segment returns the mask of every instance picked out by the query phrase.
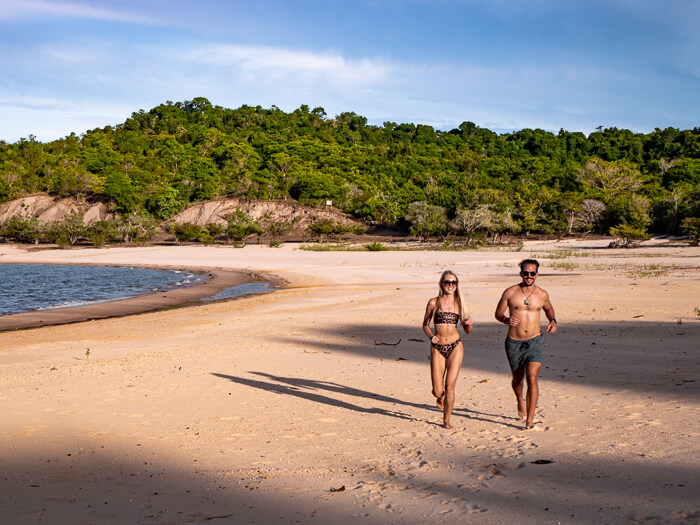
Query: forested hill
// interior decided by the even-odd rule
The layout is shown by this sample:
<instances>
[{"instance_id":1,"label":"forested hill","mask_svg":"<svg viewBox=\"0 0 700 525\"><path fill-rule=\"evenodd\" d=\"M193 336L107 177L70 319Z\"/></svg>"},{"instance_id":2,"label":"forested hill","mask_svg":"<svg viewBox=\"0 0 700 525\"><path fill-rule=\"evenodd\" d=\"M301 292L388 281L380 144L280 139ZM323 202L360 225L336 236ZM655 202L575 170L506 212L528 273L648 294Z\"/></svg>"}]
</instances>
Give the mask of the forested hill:
<instances>
[{"instance_id":1,"label":"forested hill","mask_svg":"<svg viewBox=\"0 0 700 525\"><path fill-rule=\"evenodd\" d=\"M479 230L557 233L592 230L605 232L614 227L661 233L680 233L682 219L700 216L700 127L692 130L663 129L645 135L615 128L601 129L589 135L561 130L558 134L532 128L500 135L467 121L451 131L438 131L429 126L388 122L381 126L368 125L365 117L347 112L330 119L322 108L301 107L293 112L244 106L234 110L215 106L203 97L180 103L167 102L149 111L138 111L122 124L42 144L31 137L12 144L0 142L0 203L39 191L61 196L100 197L108 200L117 213L139 211L164 220L193 203L225 195L261 199L294 199L311 205L331 200L334 206L359 218L391 225L412 226L417 233L440 234L452 230L468 234Z\"/></svg>"}]
</instances>

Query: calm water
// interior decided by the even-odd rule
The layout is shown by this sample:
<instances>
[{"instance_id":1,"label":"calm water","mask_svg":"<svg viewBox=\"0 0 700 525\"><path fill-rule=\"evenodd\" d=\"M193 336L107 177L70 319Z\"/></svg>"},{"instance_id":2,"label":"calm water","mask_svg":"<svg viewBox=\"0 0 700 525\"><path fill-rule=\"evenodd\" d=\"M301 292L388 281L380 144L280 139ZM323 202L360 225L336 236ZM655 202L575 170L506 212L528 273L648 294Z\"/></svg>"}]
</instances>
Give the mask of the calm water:
<instances>
[{"instance_id":1,"label":"calm water","mask_svg":"<svg viewBox=\"0 0 700 525\"><path fill-rule=\"evenodd\" d=\"M0 268L0 315L91 304L115 299L140 295L163 289L170 289L192 285L207 279L207 275L184 271L148 269L127 267L75 266L28 264L2 264Z\"/></svg>"}]
</instances>

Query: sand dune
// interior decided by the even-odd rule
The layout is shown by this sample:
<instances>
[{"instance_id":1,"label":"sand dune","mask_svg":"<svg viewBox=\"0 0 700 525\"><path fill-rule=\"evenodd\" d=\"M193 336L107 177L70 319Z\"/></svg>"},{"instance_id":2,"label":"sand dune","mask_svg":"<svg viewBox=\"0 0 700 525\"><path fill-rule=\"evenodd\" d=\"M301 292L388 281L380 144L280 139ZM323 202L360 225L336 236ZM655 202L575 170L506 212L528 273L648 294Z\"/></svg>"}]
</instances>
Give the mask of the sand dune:
<instances>
[{"instance_id":1,"label":"sand dune","mask_svg":"<svg viewBox=\"0 0 700 525\"><path fill-rule=\"evenodd\" d=\"M294 247L145 247L27 252L15 246L0 246L0 261L173 266L254 272L286 284L279 292L236 300L64 325L0 332L0 430L0 506L5 523L515 523L700 523L697 480L700 473L700 353L700 248L652 246L631 250L608 250L594 244L531 244L519 251L419 252L307 252ZM517 282L517 262L530 254L543 261L538 284L550 293L559 320L560 333L547 338L536 430L524 431L516 413L503 344L506 329L492 318L502 289ZM446 267L460 276L476 326L465 340L465 360L459 380L453 430L444 430L430 391L427 343L420 327L426 301L436 294L439 275Z\"/></svg>"}]
</instances>

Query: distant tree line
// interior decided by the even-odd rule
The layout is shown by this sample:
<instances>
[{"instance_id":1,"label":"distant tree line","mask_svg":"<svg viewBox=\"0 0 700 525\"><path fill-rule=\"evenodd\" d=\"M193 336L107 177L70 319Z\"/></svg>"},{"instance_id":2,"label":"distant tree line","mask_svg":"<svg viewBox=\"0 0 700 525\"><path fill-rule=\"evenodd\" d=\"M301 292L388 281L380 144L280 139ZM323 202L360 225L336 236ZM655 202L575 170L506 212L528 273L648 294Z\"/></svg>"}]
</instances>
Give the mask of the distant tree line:
<instances>
[{"instance_id":1,"label":"distant tree line","mask_svg":"<svg viewBox=\"0 0 700 525\"><path fill-rule=\"evenodd\" d=\"M245 106L232 110L213 105L203 97L190 101L162 104L152 110L136 112L123 123L41 144L32 137L13 143L0 142L0 203L39 191L59 196L106 199L120 215L164 221L192 204L222 196L256 199L291 199L314 206L331 199L334 206L370 223L399 227L423 237L459 234L468 240L505 234L593 232L642 237L649 233L677 234L698 231L700 220L700 127L692 130L662 129L645 134L615 128L599 129L589 135L561 130L556 134L535 128L500 135L467 121L447 132L429 126L388 122L381 126L368 125L366 118L348 111L330 119L323 109L304 106L292 112Z\"/></svg>"}]
</instances>

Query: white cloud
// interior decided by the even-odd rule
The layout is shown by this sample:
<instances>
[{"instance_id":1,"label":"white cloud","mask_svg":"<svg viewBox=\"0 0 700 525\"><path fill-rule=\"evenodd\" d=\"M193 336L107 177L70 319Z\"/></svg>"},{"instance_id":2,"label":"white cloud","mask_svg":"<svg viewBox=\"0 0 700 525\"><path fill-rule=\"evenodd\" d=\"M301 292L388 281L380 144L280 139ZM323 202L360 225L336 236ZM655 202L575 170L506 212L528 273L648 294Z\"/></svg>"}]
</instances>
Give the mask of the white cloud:
<instances>
[{"instance_id":1,"label":"white cloud","mask_svg":"<svg viewBox=\"0 0 700 525\"><path fill-rule=\"evenodd\" d=\"M95 7L87 3L71 2L62 2L58 0L47 1L43 0L0 0L0 19L5 19L26 17L43 16L100 20L120 22L145 23L154 23L153 19L139 14L104 8Z\"/></svg>"},{"instance_id":2,"label":"white cloud","mask_svg":"<svg viewBox=\"0 0 700 525\"><path fill-rule=\"evenodd\" d=\"M68 64L86 65L93 64L97 64L106 59L105 55L96 48L82 45L60 44L53 44L55 45L45 46L38 51L43 55L53 61L57 61Z\"/></svg>"},{"instance_id":3,"label":"white cloud","mask_svg":"<svg viewBox=\"0 0 700 525\"><path fill-rule=\"evenodd\" d=\"M354 86L369 85L386 80L392 73L394 67L381 61L372 59L356 60L349 60L336 53L319 53L261 46L220 45L203 47L185 53L184 57L194 63L217 67L227 68L227 74L249 82L279 81L283 79L291 80L297 85L303 84L307 85L321 81L340 86L350 83Z\"/></svg>"}]
</instances>

